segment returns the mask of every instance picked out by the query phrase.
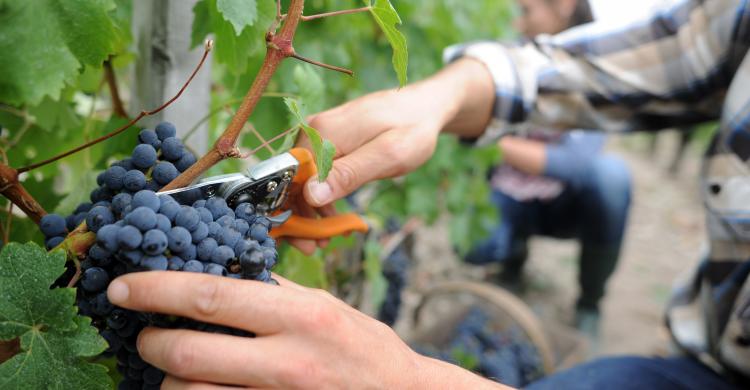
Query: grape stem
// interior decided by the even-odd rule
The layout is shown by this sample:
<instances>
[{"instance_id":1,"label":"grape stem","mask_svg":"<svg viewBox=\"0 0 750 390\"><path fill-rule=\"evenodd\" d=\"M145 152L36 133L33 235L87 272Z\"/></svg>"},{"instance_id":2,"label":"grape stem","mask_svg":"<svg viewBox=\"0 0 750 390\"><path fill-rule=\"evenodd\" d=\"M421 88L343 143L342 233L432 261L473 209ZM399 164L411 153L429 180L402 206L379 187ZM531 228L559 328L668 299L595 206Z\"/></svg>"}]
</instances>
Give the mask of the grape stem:
<instances>
[{"instance_id":1,"label":"grape stem","mask_svg":"<svg viewBox=\"0 0 750 390\"><path fill-rule=\"evenodd\" d=\"M263 64L260 70L228 126L214 144L210 151L188 169L161 190L166 191L187 186L210 168L226 158L237 157L241 156L236 144L243 128L260 100L272 77L283 60L294 55L292 43L304 9L304 0L291 0L288 11L278 35L273 27L266 35L267 49Z\"/></svg>"},{"instance_id":2,"label":"grape stem","mask_svg":"<svg viewBox=\"0 0 750 390\"><path fill-rule=\"evenodd\" d=\"M330 12L313 15L305 16L303 15L301 18L302 21L308 21L328 17L340 15L352 14L356 13L367 12L371 10L371 6L362 7L362 8L343 10Z\"/></svg>"},{"instance_id":3,"label":"grape stem","mask_svg":"<svg viewBox=\"0 0 750 390\"><path fill-rule=\"evenodd\" d=\"M113 113L120 118L129 119L129 117L125 109L119 93L115 73L112 64L112 58L111 56L103 63L104 73L104 77L109 89L112 102Z\"/></svg>"},{"instance_id":4,"label":"grape stem","mask_svg":"<svg viewBox=\"0 0 750 390\"><path fill-rule=\"evenodd\" d=\"M339 72L344 73L350 76L353 76L353 71L348 69L327 64L310 59L299 55L295 53L290 56L294 58L326 69L333 70Z\"/></svg>"}]
</instances>

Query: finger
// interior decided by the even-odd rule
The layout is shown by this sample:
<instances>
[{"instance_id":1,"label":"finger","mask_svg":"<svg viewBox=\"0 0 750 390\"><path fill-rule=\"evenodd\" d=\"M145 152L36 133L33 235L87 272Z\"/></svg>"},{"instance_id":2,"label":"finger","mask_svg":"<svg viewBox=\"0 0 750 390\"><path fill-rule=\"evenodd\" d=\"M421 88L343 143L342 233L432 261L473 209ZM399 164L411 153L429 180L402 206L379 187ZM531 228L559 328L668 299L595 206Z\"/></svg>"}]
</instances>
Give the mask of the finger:
<instances>
[{"instance_id":1,"label":"finger","mask_svg":"<svg viewBox=\"0 0 750 390\"><path fill-rule=\"evenodd\" d=\"M296 248L306 255L309 256L313 254L317 248L317 244L315 240L302 239L298 238L288 238L289 243Z\"/></svg>"},{"instance_id":2,"label":"finger","mask_svg":"<svg viewBox=\"0 0 750 390\"><path fill-rule=\"evenodd\" d=\"M246 338L214 333L209 333L182 329L176 330L153 328L145 328L138 337L138 352L145 361L182 380L204 382L218 382L235 385L268 386L273 374L278 372L278 364L282 357L278 356L278 350L269 349L274 341L263 338Z\"/></svg>"},{"instance_id":3,"label":"finger","mask_svg":"<svg viewBox=\"0 0 750 390\"><path fill-rule=\"evenodd\" d=\"M228 326L261 334L270 334L281 330L288 323L303 315L305 298L291 290L258 282L218 277L211 275L182 272L160 272L153 271L127 274L116 279L108 286L108 297L113 304L138 311L157 312L187 317L200 321ZM285 310L277 310L281 306Z\"/></svg>"},{"instance_id":4,"label":"finger","mask_svg":"<svg viewBox=\"0 0 750 390\"><path fill-rule=\"evenodd\" d=\"M236 389L238 387L218 385L202 382L187 381L173 376L167 376L162 383L161 390L225 390Z\"/></svg>"},{"instance_id":5,"label":"finger","mask_svg":"<svg viewBox=\"0 0 750 390\"><path fill-rule=\"evenodd\" d=\"M305 185L303 192L306 202L315 207L321 207L344 197L365 184L373 180L388 177L393 177L405 173L401 162L406 156L401 155L393 145L398 145L398 140L392 139L394 135L390 132L381 135L353 152L338 159L334 160L332 168L326 181L322 183L318 182L317 177L310 178ZM403 153L409 152L405 148Z\"/></svg>"}]
</instances>

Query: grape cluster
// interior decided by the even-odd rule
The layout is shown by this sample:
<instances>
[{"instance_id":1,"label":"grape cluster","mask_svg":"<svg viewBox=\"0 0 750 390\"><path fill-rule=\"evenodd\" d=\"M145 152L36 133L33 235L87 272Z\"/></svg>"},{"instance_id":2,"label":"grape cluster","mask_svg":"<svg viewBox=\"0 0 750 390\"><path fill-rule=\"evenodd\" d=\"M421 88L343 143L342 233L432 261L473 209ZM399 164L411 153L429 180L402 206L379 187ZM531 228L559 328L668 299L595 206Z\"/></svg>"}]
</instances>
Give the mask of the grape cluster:
<instances>
[{"instance_id":1,"label":"grape cluster","mask_svg":"<svg viewBox=\"0 0 750 390\"><path fill-rule=\"evenodd\" d=\"M378 319L391 327L397 320L402 301L402 292L407 283L409 263L410 259L403 244L397 247L385 260L383 263L382 273L388 284L384 300L378 312Z\"/></svg>"},{"instance_id":2,"label":"grape cluster","mask_svg":"<svg viewBox=\"0 0 750 390\"><path fill-rule=\"evenodd\" d=\"M270 271L277 261L276 243L269 235L271 222L250 203L241 203L232 210L222 198L197 199L190 205L181 205L170 196L154 193L191 165L195 160L176 137L173 125L162 123L153 131L144 129L139 135L139 143L130 158L114 163L99 177L100 187L91 193L92 204L81 204L72 216L67 217L51 214L44 217L41 224L48 249L56 246L68 232L84 220L90 231L96 233L96 242L81 263L82 275L79 284L77 301L80 313L89 317L109 344L106 354L116 356L118 369L125 378L118 387L122 389L158 389L165 374L141 360L136 349L136 336L146 326L181 328L246 336L251 333L182 318L126 310L113 305L107 300L106 290L111 280L126 273L152 270L194 272L277 284ZM70 280L70 272L61 279Z\"/></svg>"},{"instance_id":3,"label":"grape cluster","mask_svg":"<svg viewBox=\"0 0 750 390\"><path fill-rule=\"evenodd\" d=\"M512 387L521 388L538 379L544 375L542 361L537 349L528 339L519 327L511 327L500 332L492 328L490 319L486 313L478 307L473 307L452 332L452 336L447 344L439 349L432 346L417 345L413 348L420 353L454 364L463 365L483 376Z\"/></svg>"},{"instance_id":4,"label":"grape cluster","mask_svg":"<svg viewBox=\"0 0 750 390\"><path fill-rule=\"evenodd\" d=\"M180 139L176 137L176 127L169 122L161 122L154 130L144 129L138 135L139 144L135 147L130 157L114 163L105 171L98 175L97 180L98 187L90 193L90 202L80 204L71 215L64 217L52 214L43 217L40 224L41 229L46 238L45 245L49 250L60 244L68 233L85 221L90 230L94 231L110 218L105 209L110 209L110 212L122 212L122 203L128 194L132 197L136 192L146 189L156 192L196 162L196 157L184 147Z\"/></svg>"}]
</instances>

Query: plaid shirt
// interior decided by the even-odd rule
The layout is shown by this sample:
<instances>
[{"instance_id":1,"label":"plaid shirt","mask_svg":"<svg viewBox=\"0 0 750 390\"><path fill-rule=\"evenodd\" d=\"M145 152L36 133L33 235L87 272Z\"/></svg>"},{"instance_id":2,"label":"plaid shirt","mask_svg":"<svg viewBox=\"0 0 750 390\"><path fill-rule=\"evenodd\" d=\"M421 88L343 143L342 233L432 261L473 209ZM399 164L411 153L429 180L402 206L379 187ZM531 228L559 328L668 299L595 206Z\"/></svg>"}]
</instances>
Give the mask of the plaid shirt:
<instances>
[{"instance_id":1,"label":"plaid shirt","mask_svg":"<svg viewBox=\"0 0 750 390\"><path fill-rule=\"evenodd\" d=\"M605 23L594 23L576 28L555 36L543 36L530 43L515 46L489 42L479 42L447 48L445 53L447 62L463 56L476 58L486 65L494 80L496 95L492 122L479 142L490 141L504 134L537 127L601 129L607 131L625 131L677 127L719 119L720 129L706 158L702 177L710 244L706 257L688 279L677 288L667 311L667 321L674 339L682 348L723 374L750 377L750 196L750 54L750 0L684 0L656 12L649 19L614 29Z\"/></svg>"}]
</instances>

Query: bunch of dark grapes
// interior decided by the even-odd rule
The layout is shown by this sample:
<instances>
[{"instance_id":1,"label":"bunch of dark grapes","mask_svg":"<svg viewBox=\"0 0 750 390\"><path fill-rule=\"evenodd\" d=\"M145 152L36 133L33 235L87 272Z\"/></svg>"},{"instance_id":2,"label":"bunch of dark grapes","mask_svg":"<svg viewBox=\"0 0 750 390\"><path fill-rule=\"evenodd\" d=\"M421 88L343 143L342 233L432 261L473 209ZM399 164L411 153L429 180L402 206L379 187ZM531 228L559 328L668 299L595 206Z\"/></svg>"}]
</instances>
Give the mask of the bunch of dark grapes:
<instances>
[{"instance_id":1,"label":"bunch of dark grapes","mask_svg":"<svg viewBox=\"0 0 750 390\"><path fill-rule=\"evenodd\" d=\"M403 244L397 247L386 259L383 263L382 274L388 283L385 298L378 312L378 319L391 327L397 320L402 301L402 293L407 283L408 279L409 257Z\"/></svg>"},{"instance_id":2,"label":"bunch of dark grapes","mask_svg":"<svg viewBox=\"0 0 750 390\"><path fill-rule=\"evenodd\" d=\"M419 345L414 347L418 352L453 364L462 365L483 376L509 386L521 388L542 377L544 373L541 358L536 347L524 336L521 329L513 327L499 331L492 328L490 319L485 312L475 306L470 310L465 318L456 326L448 343L441 348Z\"/></svg>"},{"instance_id":3,"label":"bunch of dark grapes","mask_svg":"<svg viewBox=\"0 0 750 390\"><path fill-rule=\"evenodd\" d=\"M154 193L195 162L195 157L184 149L171 124L161 123L155 131L143 130L139 135L140 144L134 149L131 158L116 162L99 177L100 187L91 193L92 204L81 204L72 216L46 215L41 224L48 249L57 246L68 232L84 220L90 231L96 233L96 242L81 263L83 273L78 285L78 304L80 313L92 317L93 323L110 345L106 354L116 356L118 369L125 378L118 386L122 389L158 389L165 374L141 360L136 349L136 336L146 326L182 328L247 336L251 334L237 330L175 317L130 311L112 305L107 299L106 290L110 281L126 273L152 270L194 272L277 284L270 272L277 260L276 242L269 236L271 224L267 217L257 214L253 204L243 203L232 210L222 198L197 199L190 205L180 205L169 195L158 195ZM66 283L72 273L70 269L60 280Z\"/></svg>"}]
</instances>

